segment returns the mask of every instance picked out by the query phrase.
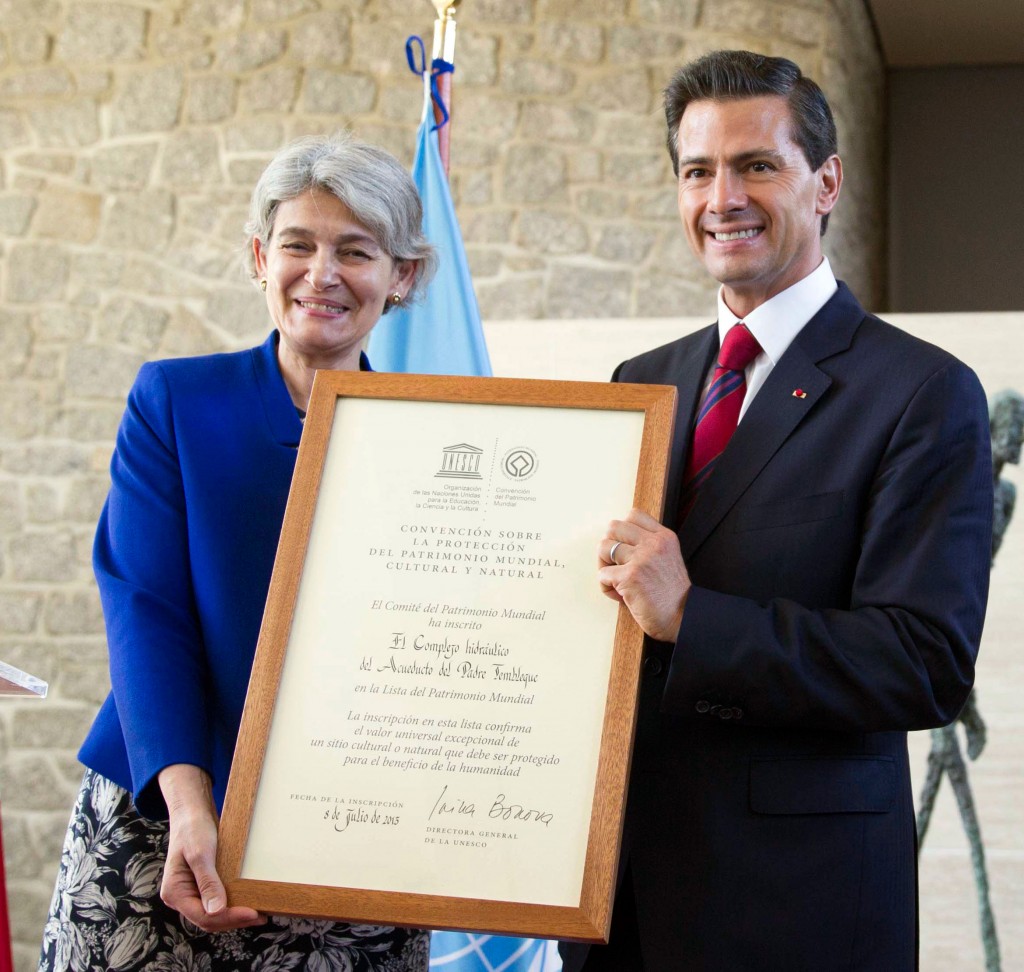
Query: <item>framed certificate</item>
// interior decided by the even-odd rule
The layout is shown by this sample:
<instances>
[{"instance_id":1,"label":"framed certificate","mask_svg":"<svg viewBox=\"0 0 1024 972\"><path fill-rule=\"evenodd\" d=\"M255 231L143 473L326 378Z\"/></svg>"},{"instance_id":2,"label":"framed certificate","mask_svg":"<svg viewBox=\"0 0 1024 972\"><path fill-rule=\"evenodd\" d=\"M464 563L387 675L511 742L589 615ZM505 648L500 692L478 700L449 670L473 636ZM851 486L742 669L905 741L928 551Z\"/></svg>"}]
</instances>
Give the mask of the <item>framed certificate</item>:
<instances>
[{"instance_id":1,"label":"framed certificate","mask_svg":"<svg viewBox=\"0 0 1024 972\"><path fill-rule=\"evenodd\" d=\"M597 546L609 522L635 506L660 518L675 408L675 389L667 386L320 372L315 381L281 536L222 818L218 864L231 901L267 912L336 918L363 923L461 929L593 941L607 941L633 734L643 636L627 610L602 594L596 578Z\"/></svg>"}]
</instances>

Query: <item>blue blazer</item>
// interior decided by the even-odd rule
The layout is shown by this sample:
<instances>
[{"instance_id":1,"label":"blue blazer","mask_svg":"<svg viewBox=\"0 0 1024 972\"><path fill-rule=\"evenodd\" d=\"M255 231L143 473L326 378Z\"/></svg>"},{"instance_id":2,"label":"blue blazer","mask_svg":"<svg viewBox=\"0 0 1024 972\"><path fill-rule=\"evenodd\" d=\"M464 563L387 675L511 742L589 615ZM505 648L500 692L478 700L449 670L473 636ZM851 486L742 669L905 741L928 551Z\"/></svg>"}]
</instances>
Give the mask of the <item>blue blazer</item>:
<instances>
[{"instance_id":1,"label":"blue blazer","mask_svg":"<svg viewBox=\"0 0 1024 972\"><path fill-rule=\"evenodd\" d=\"M916 840L905 732L946 724L956 717L971 687L986 603L991 543L992 477L987 406L975 374L953 357L866 314L843 284L799 334L760 390L678 534L693 584L676 645L647 641L623 857L631 869L644 962L648 969L905 972L916 967ZM719 344L715 326L621 364L616 380L676 384L679 400L665 523L677 527L678 495L702 382ZM580 967L586 948L563 945L568 972Z\"/></svg>"},{"instance_id":2,"label":"blue blazer","mask_svg":"<svg viewBox=\"0 0 1024 972\"><path fill-rule=\"evenodd\" d=\"M157 818L167 814L155 777L165 765L182 762L198 765L211 774L217 807L222 804L302 426L277 365L275 331L261 347L238 353L153 362L143 366L130 393L111 465L112 486L100 519L94 547L94 564L107 629L112 689L78 755L85 764L132 792L140 812Z\"/></svg>"}]
</instances>

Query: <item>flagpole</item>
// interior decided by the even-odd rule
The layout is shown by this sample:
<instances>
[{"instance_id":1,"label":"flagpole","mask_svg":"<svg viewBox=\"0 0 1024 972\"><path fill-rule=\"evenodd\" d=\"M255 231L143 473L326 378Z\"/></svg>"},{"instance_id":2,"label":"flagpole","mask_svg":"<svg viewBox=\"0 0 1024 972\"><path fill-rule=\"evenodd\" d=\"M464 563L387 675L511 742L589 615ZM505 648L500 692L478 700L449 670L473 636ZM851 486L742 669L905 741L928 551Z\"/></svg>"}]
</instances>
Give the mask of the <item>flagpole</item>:
<instances>
[{"instance_id":1,"label":"flagpole","mask_svg":"<svg viewBox=\"0 0 1024 972\"><path fill-rule=\"evenodd\" d=\"M454 65L454 57L456 34L455 12L462 0L430 0L438 14L434 26L434 34L432 56L433 60L442 59L450 64ZM438 93L449 115L447 123L438 129L438 146L446 177L449 172L449 149L450 143L452 100L452 73L448 71L437 76ZM440 125L444 117L439 107L434 106L435 123Z\"/></svg>"}]
</instances>

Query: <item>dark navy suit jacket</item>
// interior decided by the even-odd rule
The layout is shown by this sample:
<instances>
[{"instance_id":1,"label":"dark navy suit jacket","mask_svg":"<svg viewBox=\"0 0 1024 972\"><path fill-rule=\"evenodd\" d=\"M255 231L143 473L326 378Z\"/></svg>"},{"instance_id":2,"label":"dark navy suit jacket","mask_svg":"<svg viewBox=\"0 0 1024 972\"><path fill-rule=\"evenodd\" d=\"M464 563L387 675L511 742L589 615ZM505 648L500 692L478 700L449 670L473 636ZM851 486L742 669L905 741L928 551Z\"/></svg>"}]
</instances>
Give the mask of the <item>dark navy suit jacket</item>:
<instances>
[{"instance_id":1,"label":"dark navy suit jacket","mask_svg":"<svg viewBox=\"0 0 1024 972\"><path fill-rule=\"evenodd\" d=\"M134 793L139 810L154 817L167 814L155 777L164 766L180 762L195 764L210 772L217 806L222 803L302 427L277 365L275 331L261 347L238 353L153 362L143 366L130 393L111 465L112 486L97 529L93 558L108 635L112 688L79 754L82 762Z\"/></svg>"},{"instance_id":2,"label":"dark navy suit jacket","mask_svg":"<svg viewBox=\"0 0 1024 972\"><path fill-rule=\"evenodd\" d=\"M693 583L676 645L647 641L623 858L631 866L645 966L650 971L907 971L917 964L915 829L905 733L954 720L970 690L985 608L991 544L992 478L986 399L974 374L955 358L866 314L843 284L796 338L760 389L678 535ZM680 394L665 521L675 527L682 472L702 383L719 345L716 326L621 364L615 380L675 384ZM563 945L568 972L580 967L586 948Z\"/></svg>"}]
</instances>

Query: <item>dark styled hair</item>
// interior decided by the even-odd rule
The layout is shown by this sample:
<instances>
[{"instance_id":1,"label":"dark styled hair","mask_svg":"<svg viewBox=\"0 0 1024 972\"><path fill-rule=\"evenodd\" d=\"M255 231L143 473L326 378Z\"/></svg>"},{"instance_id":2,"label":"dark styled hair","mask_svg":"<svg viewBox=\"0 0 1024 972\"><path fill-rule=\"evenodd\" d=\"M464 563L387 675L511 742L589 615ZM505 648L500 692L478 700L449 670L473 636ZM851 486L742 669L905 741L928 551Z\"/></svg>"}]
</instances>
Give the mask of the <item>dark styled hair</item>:
<instances>
[{"instance_id":1,"label":"dark styled hair","mask_svg":"<svg viewBox=\"0 0 1024 972\"><path fill-rule=\"evenodd\" d=\"M686 65L677 72L665 89L664 103L667 126L667 141L674 172L678 177L679 163L677 140L680 122L688 103L701 100L715 101L774 95L787 98L794 123L794 136L812 171L816 171L837 149L837 134L833 114L821 89L813 80L804 76L798 65L788 59L739 50L720 50L711 52ZM828 213L822 219L821 230L824 234L828 218Z\"/></svg>"}]
</instances>

